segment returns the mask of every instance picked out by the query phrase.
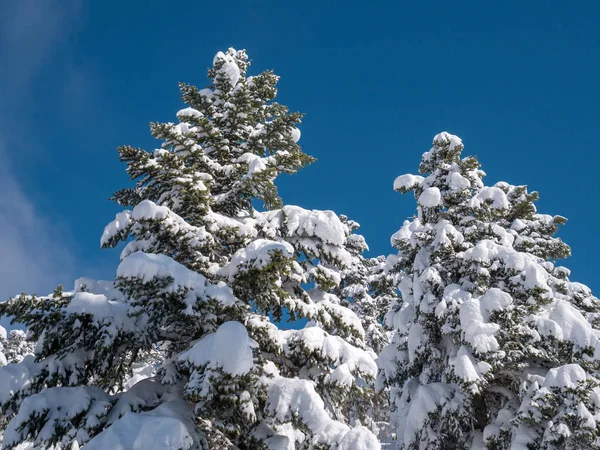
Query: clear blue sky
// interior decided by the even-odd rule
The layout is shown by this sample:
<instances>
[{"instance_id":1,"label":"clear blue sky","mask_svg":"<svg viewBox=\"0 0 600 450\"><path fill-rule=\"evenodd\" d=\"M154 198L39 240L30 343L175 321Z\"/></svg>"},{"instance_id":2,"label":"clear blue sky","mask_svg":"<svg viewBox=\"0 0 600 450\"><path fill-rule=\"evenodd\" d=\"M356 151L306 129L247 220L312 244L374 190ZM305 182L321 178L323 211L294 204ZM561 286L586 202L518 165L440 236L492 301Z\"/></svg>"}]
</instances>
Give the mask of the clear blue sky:
<instances>
[{"instance_id":1,"label":"clear blue sky","mask_svg":"<svg viewBox=\"0 0 600 450\"><path fill-rule=\"evenodd\" d=\"M332 209L359 221L374 254L390 253L389 237L414 210L414 200L391 191L395 176L416 170L421 153L429 149L432 137L443 129L463 138L467 154L477 154L487 174L488 185L500 180L527 185L540 192L539 212L565 215L569 220L560 235L572 246L573 256L565 263L572 271L572 279L589 285L600 294L598 233L600 190L596 177L599 158L600 3L596 1L420 2L240 2L170 2L31 0L18 2L2 1L0 26L0 295L4 298L21 290L45 292L61 282L70 288L75 276L112 277L118 261L118 252L99 250L99 235L118 209L106 199L128 182L114 148L124 143L151 149L157 144L148 135L148 122L172 120L181 106L177 88L178 80L205 86L207 69L216 51L229 47L246 48L253 61L252 72L273 68L281 77L279 101L306 114L300 144L319 161L296 176L283 178L280 184L285 202L309 208Z\"/></svg>"}]
</instances>

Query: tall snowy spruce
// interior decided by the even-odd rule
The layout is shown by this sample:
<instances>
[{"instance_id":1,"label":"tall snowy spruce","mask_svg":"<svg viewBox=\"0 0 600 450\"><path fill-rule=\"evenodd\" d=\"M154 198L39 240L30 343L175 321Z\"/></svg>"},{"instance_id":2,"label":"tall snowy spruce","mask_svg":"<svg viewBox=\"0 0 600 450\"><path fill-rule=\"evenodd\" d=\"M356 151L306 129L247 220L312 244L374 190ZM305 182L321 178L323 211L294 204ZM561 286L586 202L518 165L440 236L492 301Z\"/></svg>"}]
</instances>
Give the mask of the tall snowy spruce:
<instances>
[{"instance_id":1,"label":"tall snowy spruce","mask_svg":"<svg viewBox=\"0 0 600 450\"><path fill-rule=\"evenodd\" d=\"M360 262L363 239L354 233L355 225L329 211L306 210L296 206L283 206L274 183L279 173L294 173L313 160L298 147L300 115L273 101L278 77L268 70L254 77L246 74L249 64L244 51L218 52L209 71L210 87L201 90L183 83L180 87L186 107L177 113L178 123L151 124L152 135L163 143L160 148L150 152L130 147L119 148L119 154L136 186L118 191L113 198L126 209L107 226L101 240L102 247L114 247L126 241L114 282L79 279L72 293L59 289L47 298L24 295L1 305L1 312L28 326L33 340L37 341L35 355L0 368L0 405L10 421L4 435L3 448L10 449L25 441L40 449L231 449L290 449L371 450L381 447L371 429L371 412L364 407L377 371L373 353L365 341L365 330L356 313L361 298L344 298L342 283ZM132 368L153 358L159 360L149 377L131 385ZM277 326L287 314L293 319L309 319L306 328L284 330ZM266 206L265 212L254 208L259 202Z\"/></svg>"},{"instance_id":2,"label":"tall snowy spruce","mask_svg":"<svg viewBox=\"0 0 600 450\"><path fill-rule=\"evenodd\" d=\"M459 138L445 132L435 136L431 150L423 154L418 175L402 175L395 180L394 189L403 193L413 191L418 204L418 216L405 223L391 239L397 251L392 270L400 274L401 300L392 307L386 318L395 331L390 345L383 350L380 360L385 383L391 387L393 411L400 449L600 449L600 303L586 286L569 280L569 270L554 263L570 254L570 248L554 235L565 218L536 213L537 192L528 192L527 186L513 186L503 182L484 187L478 161L473 157L460 158L463 146Z\"/></svg>"}]
</instances>

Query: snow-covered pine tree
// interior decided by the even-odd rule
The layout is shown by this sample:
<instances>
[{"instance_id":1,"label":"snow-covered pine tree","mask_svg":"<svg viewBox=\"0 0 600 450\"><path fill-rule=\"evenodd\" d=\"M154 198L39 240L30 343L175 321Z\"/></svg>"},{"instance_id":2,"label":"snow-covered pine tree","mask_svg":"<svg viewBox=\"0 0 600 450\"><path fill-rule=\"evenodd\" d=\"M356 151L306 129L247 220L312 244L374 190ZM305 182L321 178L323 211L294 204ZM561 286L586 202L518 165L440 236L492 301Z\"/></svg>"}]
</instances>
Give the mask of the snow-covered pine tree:
<instances>
[{"instance_id":1,"label":"snow-covered pine tree","mask_svg":"<svg viewBox=\"0 0 600 450\"><path fill-rule=\"evenodd\" d=\"M11 363L16 363L21 361L29 354L33 354L34 350L34 344L27 339L27 334L25 331L18 329L14 329L8 332L4 327L0 326L0 366Z\"/></svg>"},{"instance_id":2,"label":"snow-covered pine tree","mask_svg":"<svg viewBox=\"0 0 600 450\"><path fill-rule=\"evenodd\" d=\"M82 446L88 450L112 448L197 448L370 450L380 448L376 438L365 426L352 427L344 413L353 394L372 392L367 388L378 371L371 352L365 347L362 322L335 293L342 271L352 264L353 256L346 248L351 231L332 211L317 211L282 205L274 181L280 173L293 173L312 161L298 146L300 115L273 101L278 77L268 70L254 77L245 75L249 65L245 51L218 52L209 71L210 87L201 90L183 83L180 87L186 108L176 113L180 123L151 124L152 135L163 142L160 148L151 152L124 146L118 152L136 186L118 191L113 198L126 208L106 228L101 241L103 247L113 247L126 240L114 282L78 281L73 292L58 290L50 297L22 296L3 304L0 311L27 325L37 343L36 358L0 368L0 380L12 380L0 389L1 409L12 418L5 434L3 449L27 440L38 448ZM156 343L160 343L162 359L154 376L140 381L119 394L133 367ZM311 327L282 330L277 325L287 310L292 319L308 318ZM256 200L265 203L267 212L252 207Z\"/></svg>"},{"instance_id":3,"label":"snow-covered pine tree","mask_svg":"<svg viewBox=\"0 0 600 450\"><path fill-rule=\"evenodd\" d=\"M401 301L391 308L388 318L395 330L391 344L383 351L380 359L385 381L391 388L400 449L600 449L600 336L599 321L600 303L586 286L569 280L569 270L554 263L570 254L570 248L554 235L565 218L536 213L538 194L527 190L527 186L514 186L501 182L489 187L482 183L483 174L475 157L460 158L463 146L459 138L445 132L435 136L431 150L423 154L418 175L402 175L395 180L394 188L403 193L413 191L418 203L418 216L405 223L391 240L398 253L393 269L404 272L400 283Z\"/></svg>"},{"instance_id":4,"label":"snow-covered pine tree","mask_svg":"<svg viewBox=\"0 0 600 450\"><path fill-rule=\"evenodd\" d=\"M343 304L355 312L360 319L362 326L365 331L365 342L367 349L377 355L388 342L388 332L384 326L383 319L396 292L396 288L389 280L384 257L372 258L366 258L361 254L369 249L362 235L355 234L360 224L341 214L340 219L346 229L346 242L345 246L352 258L339 275L340 280L332 284L335 293L338 298L343 299ZM376 391L374 385L365 385L360 390L355 387L356 392L348 398L345 416L350 417L374 430L378 434L389 427L389 396L386 388Z\"/></svg>"},{"instance_id":5,"label":"snow-covered pine tree","mask_svg":"<svg viewBox=\"0 0 600 450\"><path fill-rule=\"evenodd\" d=\"M352 256L352 261L342 270L340 282L335 287L335 291L339 298L345 299L345 304L356 313L360 319L365 331L365 344L377 354L387 343L388 337L385 330L383 320L391 302L389 291L383 290L385 277L383 273L383 257L375 258L367 258L362 255L368 248L363 236L354 233L359 227L358 223L341 214L340 219L347 229L346 238L346 248Z\"/></svg>"}]
</instances>

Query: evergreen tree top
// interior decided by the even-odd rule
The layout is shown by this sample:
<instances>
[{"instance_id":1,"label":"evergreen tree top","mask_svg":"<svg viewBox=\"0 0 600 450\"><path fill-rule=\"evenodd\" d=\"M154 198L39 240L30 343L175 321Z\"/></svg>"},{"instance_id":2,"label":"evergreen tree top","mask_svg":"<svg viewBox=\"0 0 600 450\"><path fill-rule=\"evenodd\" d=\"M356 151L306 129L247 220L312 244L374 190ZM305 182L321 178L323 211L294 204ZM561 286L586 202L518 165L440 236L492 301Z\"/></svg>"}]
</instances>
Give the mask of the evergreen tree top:
<instances>
[{"instance_id":1,"label":"evergreen tree top","mask_svg":"<svg viewBox=\"0 0 600 450\"><path fill-rule=\"evenodd\" d=\"M244 51L237 51L230 48L226 53L220 52L215 56L213 68L209 69L210 87L203 89L180 83L181 98L189 106L176 113L180 123L151 123L152 136L163 141L161 148L149 153L129 147L119 148L121 160L127 163L129 176L138 180L135 188L118 191L113 198L123 206L134 206L144 198L168 206L188 220L194 220L189 215L203 216L208 204L215 211L233 216L252 209L252 197L261 200L269 208L282 207L274 181L280 173L293 173L315 160L303 152L298 144L300 133L297 127L303 116L299 113L290 113L287 107L274 102L279 77L268 70L256 76L245 76L250 63Z\"/></svg>"},{"instance_id":2,"label":"evergreen tree top","mask_svg":"<svg viewBox=\"0 0 600 450\"><path fill-rule=\"evenodd\" d=\"M125 243L114 281L78 280L73 291L56 290L53 296L22 296L0 305L0 311L29 326L32 338L37 340L36 353L17 364L0 367L0 377L9 376L12 384L0 388L0 405L10 421L3 445L6 449L28 440L42 447L56 443L63 447L82 444L91 449L109 448L125 429L139 429L156 419L169 424L156 442L176 442L183 450L237 447L242 450L311 448L371 450L379 448L370 414L377 364L365 341L363 324L341 293L347 274L352 273L352 282L364 287L367 274L359 270L364 239L354 233L358 225L330 211L309 210L280 202L275 183L278 174L295 172L313 160L298 147L300 115L275 102L277 77L270 71L247 77L249 62L244 51L218 52L209 71L210 87L201 90L186 84L179 85L187 107L177 112L178 123L151 124L151 134L163 143L151 152L126 146L117 149L135 186L115 192L114 199L126 208L105 228L100 245L110 248ZM151 356L158 359L148 378L132 383L132 370ZM310 321L304 329L283 330L275 322L281 322L286 311L291 320L304 317ZM253 201L264 201L267 211L254 209ZM139 442L152 441L144 435Z\"/></svg>"},{"instance_id":3,"label":"evergreen tree top","mask_svg":"<svg viewBox=\"0 0 600 450\"><path fill-rule=\"evenodd\" d=\"M395 180L394 187L399 192L413 191L417 202L417 216L404 224L392 237L392 243L399 253L390 262L390 270L399 274L401 298L391 309L385 320L395 329L390 345L383 350L380 360L384 380L391 389L401 448L471 449L596 448L600 447L600 421L590 419L600 414L600 330L599 326L600 302L587 287L569 280L569 271L554 262L569 255L571 249L554 234L566 218L538 213L535 206L539 194L504 182L485 187L476 157L461 157L463 146L459 137L440 132L433 140L433 147L423 154L418 175L402 175Z\"/></svg>"}]
</instances>

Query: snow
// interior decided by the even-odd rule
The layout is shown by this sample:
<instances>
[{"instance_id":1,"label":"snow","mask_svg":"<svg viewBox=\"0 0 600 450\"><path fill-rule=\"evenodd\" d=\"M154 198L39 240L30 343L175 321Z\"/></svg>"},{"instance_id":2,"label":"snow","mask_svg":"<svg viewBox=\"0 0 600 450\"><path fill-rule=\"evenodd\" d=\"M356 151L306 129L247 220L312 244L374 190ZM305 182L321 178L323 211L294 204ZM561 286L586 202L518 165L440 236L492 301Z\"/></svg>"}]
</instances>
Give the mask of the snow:
<instances>
[{"instance_id":1,"label":"snow","mask_svg":"<svg viewBox=\"0 0 600 450\"><path fill-rule=\"evenodd\" d=\"M315 304L313 309L310 304L306 306L306 312L314 315L319 314L321 315L321 319L327 324L333 320L333 315L337 318L341 318L344 323L355 330L361 336L365 335L361 320L351 309L339 304L340 300L335 295L324 292L319 289L310 289L307 293Z\"/></svg>"},{"instance_id":2,"label":"snow","mask_svg":"<svg viewBox=\"0 0 600 450\"><path fill-rule=\"evenodd\" d=\"M232 87L235 87L239 80L241 76L241 72L239 68L236 63L234 56L228 51L227 54L220 51L215 55L213 62L213 66L219 62L223 62L222 66L218 70L218 75L226 78L230 83Z\"/></svg>"},{"instance_id":3,"label":"snow","mask_svg":"<svg viewBox=\"0 0 600 450\"><path fill-rule=\"evenodd\" d=\"M149 200L144 200L137 205L136 205L131 214L131 218L136 221L147 220L162 220L166 218L170 213L170 209L164 206L158 206L153 202Z\"/></svg>"},{"instance_id":4,"label":"snow","mask_svg":"<svg viewBox=\"0 0 600 450\"><path fill-rule=\"evenodd\" d=\"M461 138L457 136L444 131L436 135L433 140L434 143L440 146L448 145L449 150L453 150L459 146L463 146Z\"/></svg>"},{"instance_id":5,"label":"snow","mask_svg":"<svg viewBox=\"0 0 600 450\"><path fill-rule=\"evenodd\" d=\"M512 297L507 293L497 288L489 288L485 293L479 300L481 305L482 311L486 320L488 320L489 316L492 312L497 311L506 310L513 302Z\"/></svg>"},{"instance_id":6,"label":"snow","mask_svg":"<svg viewBox=\"0 0 600 450\"><path fill-rule=\"evenodd\" d=\"M409 361L413 361L417 359L420 350L422 350L427 342L426 336L423 327L418 323L414 323L410 328L408 335L408 339L407 346ZM406 308L406 312L409 312L409 308ZM404 316L401 313L399 316L400 317ZM394 324L396 326L396 320Z\"/></svg>"},{"instance_id":7,"label":"snow","mask_svg":"<svg viewBox=\"0 0 600 450\"><path fill-rule=\"evenodd\" d=\"M190 107L179 110L176 115L179 119L184 119L188 117L197 118L202 118L204 114L193 108Z\"/></svg>"},{"instance_id":8,"label":"snow","mask_svg":"<svg viewBox=\"0 0 600 450\"><path fill-rule=\"evenodd\" d=\"M88 292L77 292L66 307L64 311L68 314L91 314L96 324L102 327L103 334L105 339L104 344L109 345L117 336L120 330L124 329L130 331L135 329L135 318L128 315L129 305L121 301L108 300L106 296L102 294L95 294Z\"/></svg>"},{"instance_id":9,"label":"snow","mask_svg":"<svg viewBox=\"0 0 600 450\"><path fill-rule=\"evenodd\" d=\"M452 366L456 375L465 382L474 382L481 381L483 374L487 371L488 367L477 362L469 350L465 346L461 346L458 351L456 356L450 358L450 363ZM474 383L471 387L472 392L478 394L479 390Z\"/></svg>"},{"instance_id":10,"label":"snow","mask_svg":"<svg viewBox=\"0 0 600 450\"><path fill-rule=\"evenodd\" d=\"M506 195L500 188L496 187L484 187L472 198L470 202L470 206L474 208L478 208L487 201L491 201L492 207L498 209L509 208L510 204Z\"/></svg>"},{"instance_id":11,"label":"snow","mask_svg":"<svg viewBox=\"0 0 600 450\"><path fill-rule=\"evenodd\" d=\"M423 184L424 178L421 176L409 174L399 176L394 180L393 189L397 191L407 191Z\"/></svg>"},{"instance_id":12,"label":"snow","mask_svg":"<svg viewBox=\"0 0 600 450\"><path fill-rule=\"evenodd\" d=\"M337 384L348 387L352 386L355 380L354 376L351 373L349 367L347 363L344 363L336 367L327 380L332 383Z\"/></svg>"},{"instance_id":13,"label":"snow","mask_svg":"<svg viewBox=\"0 0 600 450\"><path fill-rule=\"evenodd\" d=\"M5 404L21 392L27 392L31 386L31 380L41 371L41 366L35 362L33 355L26 355L21 362L14 364L10 364L0 367L0 403Z\"/></svg>"},{"instance_id":14,"label":"snow","mask_svg":"<svg viewBox=\"0 0 600 450\"><path fill-rule=\"evenodd\" d=\"M106 423L110 425L114 423L128 412L136 412L153 408L165 401L177 399L181 393L181 385L176 385L162 384L160 379L156 377L150 377L141 380L131 386L128 390L118 393L112 398L117 400L107 417Z\"/></svg>"},{"instance_id":15,"label":"snow","mask_svg":"<svg viewBox=\"0 0 600 450\"><path fill-rule=\"evenodd\" d=\"M600 359L600 331L593 328L589 321L573 305L566 301L557 299L537 314L529 318L537 327L537 329L541 336L549 337L553 337L559 340L572 342L578 349L592 348L594 351L594 359Z\"/></svg>"},{"instance_id":16,"label":"snow","mask_svg":"<svg viewBox=\"0 0 600 450\"><path fill-rule=\"evenodd\" d=\"M182 289L192 291L202 298L210 297L219 301L225 306L229 306L235 303L235 298L231 289L223 283L209 284L204 276L187 268L166 255L158 254L150 254L139 251L126 256L117 268L117 277L125 279L137 278L144 283L149 283L158 278L171 278L172 282L163 289L167 292L176 292Z\"/></svg>"},{"instance_id":17,"label":"snow","mask_svg":"<svg viewBox=\"0 0 600 450\"><path fill-rule=\"evenodd\" d=\"M344 228L336 214L332 211L325 211L315 210L309 211L299 207L293 206L285 206L283 209L288 234L297 234L303 236L314 236L319 238L324 242L340 246L344 245L345 237Z\"/></svg>"},{"instance_id":18,"label":"snow","mask_svg":"<svg viewBox=\"0 0 600 450\"><path fill-rule=\"evenodd\" d=\"M171 449L188 450L202 442L202 437L197 433L193 418L193 413L189 408L184 400L172 400L161 405L150 411L138 413L129 412L87 443L84 448L88 450L158 450Z\"/></svg>"},{"instance_id":19,"label":"snow","mask_svg":"<svg viewBox=\"0 0 600 450\"><path fill-rule=\"evenodd\" d=\"M537 259L530 255L522 252L519 252L511 248L496 244L494 241L486 239L478 242L476 246L464 252L463 256L465 260L472 260L489 264L494 260L501 261L506 268L521 272L521 278L515 280L528 289L532 289L537 287L545 291L551 291L547 283L549 275L538 263Z\"/></svg>"},{"instance_id":20,"label":"snow","mask_svg":"<svg viewBox=\"0 0 600 450\"><path fill-rule=\"evenodd\" d=\"M307 210L297 206L288 205L279 210L269 211L261 214L257 219L260 225L268 229L277 230L282 229L285 237L316 237L325 243L341 247L345 242L345 228L337 216L333 211L312 210Z\"/></svg>"},{"instance_id":21,"label":"snow","mask_svg":"<svg viewBox=\"0 0 600 450\"><path fill-rule=\"evenodd\" d=\"M502 310L509 309L513 302L512 297L508 294L496 288L490 288L484 295L478 298L466 298L460 308L460 324L463 331L463 339L472 346L474 350L478 353L494 352L499 350L499 345L495 335L500 328L499 324L489 323L489 317L492 312Z\"/></svg>"},{"instance_id":22,"label":"snow","mask_svg":"<svg viewBox=\"0 0 600 450\"><path fill-rule=\"evenodd\" d=\"M191 271L168 256L160 254L149 254L142 252L135 252L125 258L120 264L117 269L117 277L124 278L135 278L139 279L144 283L152 282L156 278L163 278L172 277L174 280L174 291L183 288L193 288L197 284L205 284L205 279L202 275Z\"/></svg>"},{"instance_id":23,"label":"snow","mask_svg":"<svg viewBox=\"0 0 600 450\"><path fill-rule=\"evenodd\" d=\"M237 251L231 258L231 262L219 270L220 275L233 281L241 270L248 270L252 268L258 269L262 269L271 263L273 254L278 251L286 258L291 258L294 254L294 249L288 242L278 242L265 239L258 239L251 242L248 246Z\"/></svg>"},{"instance_id":24,"label":"snow","mask_svg":"<svg viewBox=\"0 0 600 450\"><path fill-rule=\"evenodd\" d=\"M413 233L420 228L421 224L419 219L415 218L412 222L405 221L402 227L396 232L391 236L390 240L391 246L395 247L397 241L408 241L412 247L415 247L417 243Z\"/></svg>"},{"instance_id":25,"label":"snow","mask_svg":"<svg viewBox=\"0 0 600 450\"><path fill-rule=\"evenodd\" d=\"M596 421L594 416L588 409L583 402L579 402L577 409L577 416L583 420L582 427L586 428L595 429L597 425L596 426Z\"/></svg>"},{"instance_id":26,"label":"snow","mask_svg":"<svg viewBox=\"0 0 600 450\"><path fill-rule=\"evenodd\" d=\"M199 95L200 95L209 99L213 97L214 95L214 93L212 89L208 88L204 88L199 91Z\"/></svg>"},{"instance_id":27,"label":"snow","mask_svg":"<svg viewBox=\"0 0 600 450\"><path fill-rule=\"evenodd\" d=\"M366 428L359 426L351 429L346 425L331 419L325 409L324 402L316 392L313 383L307 380L293 379L277 377L271 381L268 396L269 400L268 409L277 421L284 423L291 422L295 415L315 436L315 444L326 444L334 442L340 443L338 449L351 450L380 450L381 446L374 435ZM294 448L292 445L286 448Z\"/></svg>"},{"instance_id":28,"label":"snow","mask_svg":"<svg viewBox=\"0 0 600 450\"><path fill-rule=\"evenodd\" d=\"M46 389L23 400L18 413L9 423L4 434L3 447L19 442L29 434L31 424L30 417L34 415L41 415L41 429L36 433L35 444L43 444L51 440L59 428L65 431L72 431L77 439L85 442L89 439L87 431L95 428L101 424L100 420L106 415L106 411L111 408L111 401L107 394L98 387L89 386L81 387L58 387Z\"/></svg>"},{"instance_id":29,"label":"snow","mask_svg":"<svg viewBox=\"0 0 600 450\"><path fill-rule=\"evenodd\" d=\"M301 136L301 133L299 129L295 127L293 127L292 126L291 131L292 140L296 143L300 140Z\"/></svg>"},{"instance_id":30,"label":"snow","mask_svg":"<svg viewBox=\"0 0 600 450\"><path fill-rule=\"evenodd\" d=\"M152 364L145 364L137 363L132 365L132 375L127 380L124 384L124 390L129 391L133 386L146 379L150 378L155 375L156 369Z\"/></svg>"},{"instance_id":31,"label":"snow","mask_svg":"<svg viewBox=\"0 0 600 450\"><path fill-rule=\"evenodd\" d=\"M187 361L196 367L200 367L207 366L212 369L221 368L223 371L232 375L242 375L248 373L254 366L252 348L256 347L257 343L249 337L245 326L238 322L230 321L221 325L215 333L208 334L195 344L191 349L184 352L179 356L179 361Z\"/></svg>"},{"instance_id":32,"label":"snow","mask_svg":"<svg viewBox=\"0 0 600 450\"><path fill-rule=\"evenodd\" d=\"M127 210L116 214L115 219L105 227L103 234L101 238L101 246L107 245L111 239L115 237L118 234L127 230L131 223L131 211Z\"/></svg>"},{"instance_id":33,"label":"snow","mask_svg":"<svg viewBox=\"0 0 600 450\"><path fill-rule=\"evenodd\" d=\"M438 206L442 203L442 199L440 191L437 187L429 187L422 192L419 197L418 202L420 206L427 207L434 207Z\"/></svg>"},{"instance_id":34,"label":"snow","mask_svg":"<svg viewBox=\"0 0 600 450\"><path fill-rule=\"evenodd\" d=\"M468 179L464 177L458 172L451 172L448 177L448 184L451 190L458 191L471 187L471 183Z\"/></svg>"},{"instance_id":35,"label":"snow","mask_svg":"<svg viewBox=\"0 0 600 450\"><path fill-rule=\"evenodd\" d=\"M75 280L73 292L79 292L84 290L94 294L101 294L112 300L116 300L118 299L123 300L125 299L122 293L118 290L114 284L114 281L97 280L86 277L82 277Z\"/></svg>"},{"instance_id":36,"label":"snow","mask_svg":"<svg viewBox=\"0 0 600 450\"><path fill-rule=\"evenodd\" d=\"M219 214L214 212L210 212L206 217L207 221L213 223L208 227L211 232L219 231L224 228L228 228L237 230L237 234L241 236L253 237L256 236L256 230L252 224L247 224L224 215Z\"/></svg>"},{"instance_id":37,"label":"snow","mask_svg":"<svg viewBox=\"0 0 600 450\"><path fill-rule=\"evenodd\" d=\"M127 314L128 305L120 302L108 300L105 295L99 294L94 294L87 292L77 292L71 300L66 309L66 313L77 314L92 314L97 320L101 321L104 319L114 320Z\"/></svg>"},{"instance_id":38,"label":"snow","mask_svg":"<svg viewBox=\"0 0 600 450\"><path fill-rule=\"evenodd\" d=\"M360 425L354 427L347 433L344 436L338 445L337 450L373 450L381 448L380 444L375 436L365 427Z\"/></svg>"},{"instance_id":39,"label":"snow","mask_svg":"<svg viewBox=\"0 0 600 450\"><path fill-rule=\"evenodd\" d=\"M279 332L285 343L284 352L288 353L293 350L293 347L299 346L302 352L317 353L319 358L326 360L335 367L345 363L349 371L362 376L374 378L377 374L377 366L372 356L367 351L357 348L338 336L329 335L325 330L315 326L309 326L299 330L283 330ZM339 373L338 376L344 375Z\"/></svg>"},{"instance_id":40,"label":"snow","mask_svg":"<svg viewBox=\"0 0 600 450\"><path fill-rule=\"evenodd\" d=\"M6 328L0 325L0 339L2 339L6 340L8 335L7 336L7 332Z\"/></svg>"},{"instance_id":41,"label":"snow","mask_svg":"<svg viewBox=\"0 0 600 450\"><path fill-rule=\"evenodd\" d=\"M251 153L245 153L239 157L235 162L242 163L246 163L248 166L248 174L253 175L260 172L264 171L267 167L265 161L268 161L268 158L263 158L258 155Z\"/></svg>"},{"instance_id":42,"label":"snow","mask_svg":"<svg viewBox=\"0 0 600 450\"><path fill-rule=\"evenodd\" d=\"M585 370L577 364L569 364L554 368L549 370L544 380L543 387L552 388L558 388L565 389L577 387L579 383L586 381L587 377Z\"/></svg>"},{"instance_id":43,"label":"snow","mask_svg":"<svg viewBox=\"0 0 600 450\"><path fill-rule=\"evenodd\" d=\"M424 424L428 422L428 415L439 409L449 401L453 394L452 390L449 385L442 383L431 383L427 385L420 385L417 380L413 379L408 382L403 391L400 401L409 403L402 410L401 416L398 419L399 425L397 434L404 444L408 447L418 431L423 428Z\"/></svg>"},{"instance_id":44,"label":"snow","mask_svg":"<svg viewBox=\"0 0 600 450\"><path fill-rule=\"evenodd\" d=\"M442 246L450 246L454 243L461 244L464 240L464 236L447 220L442 220L435 224L435 238L432 244L435 248Z\"/></svg>"}]
</instances>

